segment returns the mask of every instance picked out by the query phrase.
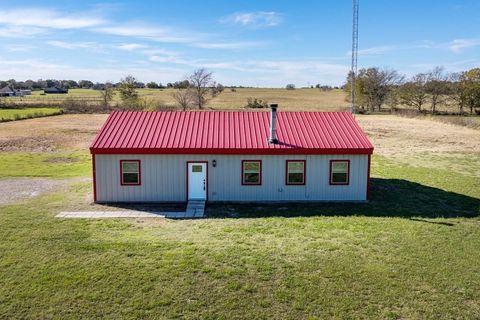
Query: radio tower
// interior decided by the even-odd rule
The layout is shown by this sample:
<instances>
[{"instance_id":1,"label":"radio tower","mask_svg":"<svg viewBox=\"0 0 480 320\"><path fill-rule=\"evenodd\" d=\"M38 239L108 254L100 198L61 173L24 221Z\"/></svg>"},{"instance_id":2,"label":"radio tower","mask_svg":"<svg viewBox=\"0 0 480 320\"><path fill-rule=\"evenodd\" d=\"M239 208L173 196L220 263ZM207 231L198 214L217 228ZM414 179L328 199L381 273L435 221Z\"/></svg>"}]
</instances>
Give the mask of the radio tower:
<instances>
[{"instance_id":1,"label":"radio tower","mask_svg":"<svg viewBox=\"0 0 480 320\"><path fill-rule=\"evenodd\" d=\"M358 18L359 4L359 0L353 0L353 15L352 38L352 48L351 53L352 51L351 62L351 93L350 91L351 99L351 105L350 109L352 114L355 114L355 89L357 73L357 66L358 44Z\"/></svg>"}]
</instances>

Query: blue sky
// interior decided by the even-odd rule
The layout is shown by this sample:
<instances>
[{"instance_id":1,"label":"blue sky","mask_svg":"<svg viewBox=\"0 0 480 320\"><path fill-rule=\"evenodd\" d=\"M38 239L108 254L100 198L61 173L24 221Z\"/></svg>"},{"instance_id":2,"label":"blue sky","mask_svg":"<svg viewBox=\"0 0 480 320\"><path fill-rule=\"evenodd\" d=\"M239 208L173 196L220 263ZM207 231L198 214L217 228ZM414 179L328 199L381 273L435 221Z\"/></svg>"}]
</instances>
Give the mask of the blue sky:
<instances>
[{"instance_id":1,"label":"blue sky","mask_svg":"<svg viewBox=\"0 0 480 320\"><path fill-rule=\"evenodd\" d=\"M304 86L317 83L336 85L342 84L349 69L351 38L351 0L335 1L147 1L118 2L76 1L12 1L0 7L0 79L14 78L18 80L49 78L100 81L116 81L130 73L141 81L172 82L183 78L197 68L204 67L214 72L217 81L227 85L240 85L282 87L289 83ZM480 1L427 0L407 1L360 0L359 67L377 66L394 68L407 76L441 65L448 71L458 71L480 66Z\"/></svg>"}]
</instances>

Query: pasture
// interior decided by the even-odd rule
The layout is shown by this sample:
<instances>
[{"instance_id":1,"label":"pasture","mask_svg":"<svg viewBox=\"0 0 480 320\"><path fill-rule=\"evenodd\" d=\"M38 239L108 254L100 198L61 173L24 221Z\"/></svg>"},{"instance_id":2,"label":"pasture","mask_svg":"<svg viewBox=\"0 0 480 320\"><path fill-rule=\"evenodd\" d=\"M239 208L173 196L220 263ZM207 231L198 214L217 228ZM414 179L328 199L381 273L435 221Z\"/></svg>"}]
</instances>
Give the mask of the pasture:
<instances>
[{"instance_id":1,"label":"pasture","mask_svg":"<svg viewBox=\"0 0 480 320\"><path fill-rule=\"evenodd\" d=\"M352 318L412 319L465 318L476 319L480 317L480 147L480 131L437 121L404 118L387 115L356 116L376 148L372 161L372 200L366 204L328 204L260 206L212 205L207 208L209 219L176 221L157 219L95 220L59 220L53 217L62 210L89 210L108 207L92 204L91 165L87 147L107 115L63 115L0 124L0 188L4 201L0 207L0 318L166 318L253 318L257 319Z\"/></svg>"},{"instance_id":2,"label":"pasture","mask_svg":"<svg viewBox=\"0 0 480 320\"><path fill-rule=\"evenodd\" d=\"M4 122L11 121L28 119L62 114L62 110L59 108L26 108L24 109L0 109L0 122Z\"/></svg>"},{"instance_id":3,"label":"pasture","mask_svg":"<svg viewBox=\"0 0 480 320\"><path fill-rule=\"evenodd\" d=\"M348 104L345 100L345 94L342 90L322 91L318 89L302 89L290 90L274 88L237 88L233 91L227 87L221 94L210 100L207 109L216 109L223 110L243 108L247 103L248 98L256 98L261 99L269 103L276 102L282 107L282 110L314 110L319 108L332 111L339 110L347 110ZM18 103L22 103L34 105L52 104L60 104L67 98L78 99L94 103L100 101L101 97L100 92L92 89L72 89L66 94L52 94L42 95L42 91L34 91L31 96L5 98L7 102ZM147 101L162 104L169 106L175 106L176 103L172 95L176 89L138 89L139 97ZM112 103L120 103L120 98L117 92L114 97Z\"/></svg>"},{"instance_id":4,"label":"pasture","mask_svg":"<svg viewBox=\"0 0 480 320\"><path fill-rule=\"evenodd\" d=\"M325 91L314 88L300 88L293 90L287 90L283 88L237 88L233 89L225 88L225 90L216 97L209 96L209 101L205 110L231 110L244 109L249 98L256 98L268 103L277 102L283 111L313 111L317 110L330 111L341 111L348 110L349 104L346 100L346 93L340 89ZM5 102L30 106L62 106L66 99L94 105L101 105L102 103L100 91L91 89L72 89L66 94L50 94L42 95L43 91L33 91L32 95L21 97L11 97L3 98ZM146 89L138 89L139 98L148 106L160 106L170 108L179 108L173 96L176 89ZM445 100L437 106L437 112L458 112L458 108L453 101ZM109 105L121 104L121 100L117 91ZM430 102L428 101L422 108L426 111L430 110ZM413 108L398 104L398 108L407 109ZM475 118L465 120L469 123L475 124ZM386 111L390 107L384 106Z\"/></svg>"}]
</instances>

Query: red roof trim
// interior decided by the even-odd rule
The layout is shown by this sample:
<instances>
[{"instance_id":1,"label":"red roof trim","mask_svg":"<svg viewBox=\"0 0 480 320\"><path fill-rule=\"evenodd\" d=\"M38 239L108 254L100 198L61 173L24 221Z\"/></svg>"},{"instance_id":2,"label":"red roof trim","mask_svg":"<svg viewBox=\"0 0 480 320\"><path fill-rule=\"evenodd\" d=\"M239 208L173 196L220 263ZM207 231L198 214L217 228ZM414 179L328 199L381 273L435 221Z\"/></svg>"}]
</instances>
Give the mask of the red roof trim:
<instances>
[{"instance_id":1,"label":"red roof trim","mask_svg":"<svg viewBox=\"0 0 480 320\"><path fill-rule=\"evenodd\" d=\"M208 149L186 148L167 148L163 149L145 148L129 148L107 149L102 149L90 148L91 154L246 154L269 155L280 155L303 154L321 155L322 154L373 154L373 148L369 149L239 149Z\"/></svg>"}]
</instances>

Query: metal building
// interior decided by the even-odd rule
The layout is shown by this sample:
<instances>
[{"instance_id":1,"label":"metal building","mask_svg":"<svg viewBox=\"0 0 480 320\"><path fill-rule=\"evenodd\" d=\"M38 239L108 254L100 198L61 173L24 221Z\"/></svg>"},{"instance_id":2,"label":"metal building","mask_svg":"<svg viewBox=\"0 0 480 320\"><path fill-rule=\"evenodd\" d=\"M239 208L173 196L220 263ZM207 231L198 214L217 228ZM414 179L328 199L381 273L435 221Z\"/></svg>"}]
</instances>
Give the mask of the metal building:
<instances>
[{"instance_id":1,"label":"metal building","mask_svg":"<svg viewBox=\"0 0 480 320\"><path fill-rule=\"evenodd\" d=\"M92 143L90 149L92 155L94 186L94 201L99 202L180 202L190 200L223 201L366 201L368 196L370 173L370 158L374 147L349 112L277 112L274 104L271 112L239 112L233 111L195 112L112 112Z\"/></svg>"}]
</instances>

